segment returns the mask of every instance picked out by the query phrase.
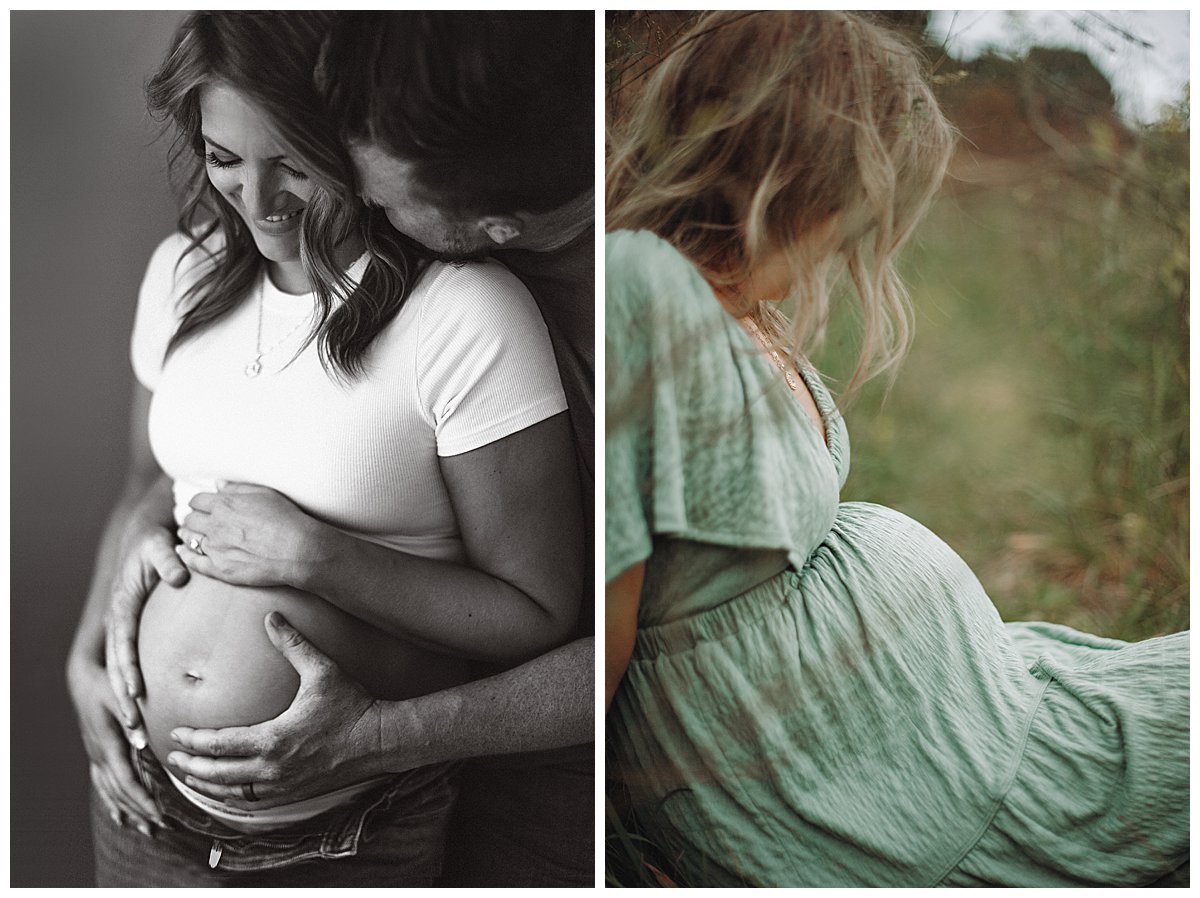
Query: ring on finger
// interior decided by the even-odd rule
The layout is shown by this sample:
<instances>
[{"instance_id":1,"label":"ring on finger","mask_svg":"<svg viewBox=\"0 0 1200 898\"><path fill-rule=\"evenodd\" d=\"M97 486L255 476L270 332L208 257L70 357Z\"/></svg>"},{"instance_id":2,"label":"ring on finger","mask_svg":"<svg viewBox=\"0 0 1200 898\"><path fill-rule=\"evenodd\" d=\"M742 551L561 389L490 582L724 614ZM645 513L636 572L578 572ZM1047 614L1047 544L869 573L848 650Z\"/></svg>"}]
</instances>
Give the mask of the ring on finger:
<instances>
[{"instance_id":1,"label":"ring on finger","mask_svg":"<svg viewBox=\"0 0 1200 898\"><path fill-rule=\"evenodd\" d=\"M260 800L254 791L254 787L252 783L247 783L242 785L241 790L244 799L249 802L254 802Z\"/></svg>"},{"instance_id":2,"label":"ring on finger","mask_svg":"<svg viewBox=\"0 0 1200 898\"><path fill-rule=\"evenodd\" d=\"M203 534L191 538L188 544L190 549L194 552L200 555L205 555L202 542L204 538Z\"/></svg>"}]
</instances>

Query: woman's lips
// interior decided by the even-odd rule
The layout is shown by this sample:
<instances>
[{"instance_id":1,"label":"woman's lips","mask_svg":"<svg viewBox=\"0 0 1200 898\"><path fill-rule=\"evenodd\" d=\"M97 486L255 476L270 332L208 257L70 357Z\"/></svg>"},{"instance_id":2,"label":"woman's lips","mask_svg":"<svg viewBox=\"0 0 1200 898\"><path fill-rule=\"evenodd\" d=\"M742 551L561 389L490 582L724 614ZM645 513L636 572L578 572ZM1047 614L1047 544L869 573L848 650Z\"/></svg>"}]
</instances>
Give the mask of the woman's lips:
<instances>
[{"instance_id":1,"label":"woman's lips","mask_svg":"<svg viewBox=\"0 0 1200 898\"><path fill-rule=\"evenodd\" d=\"M276 213L254 221L254 226L262 233L273 236L279 236L290 232L300 226L302 208L299 209Z\"/></svg>"}]
</instances>

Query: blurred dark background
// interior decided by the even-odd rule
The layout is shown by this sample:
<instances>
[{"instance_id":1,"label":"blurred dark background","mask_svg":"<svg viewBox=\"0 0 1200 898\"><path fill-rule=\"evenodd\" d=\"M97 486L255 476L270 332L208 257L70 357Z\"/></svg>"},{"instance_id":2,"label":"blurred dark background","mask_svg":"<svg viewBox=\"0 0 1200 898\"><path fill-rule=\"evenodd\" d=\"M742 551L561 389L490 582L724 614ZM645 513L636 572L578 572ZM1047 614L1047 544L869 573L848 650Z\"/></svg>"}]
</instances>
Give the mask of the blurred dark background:
<instances>
[{"instance_id":1,"label":"blurred dark background","mask_svg":"<svg viewBox=\"0 0 1200 898\"><path fill-rule=\"evenodd\" d=\"M10 886L92 886L87 764L64 680L65 657L86 593L99 533L121 487L125 466L132 385L128 348L138 285L152 249L174 226L175 208L165 175L166 143L153 141L159 127L146 115L142 87L160 60L182 12L14 12L10 14L11 453L10 714Z\"/></svg>"}]
</instances>

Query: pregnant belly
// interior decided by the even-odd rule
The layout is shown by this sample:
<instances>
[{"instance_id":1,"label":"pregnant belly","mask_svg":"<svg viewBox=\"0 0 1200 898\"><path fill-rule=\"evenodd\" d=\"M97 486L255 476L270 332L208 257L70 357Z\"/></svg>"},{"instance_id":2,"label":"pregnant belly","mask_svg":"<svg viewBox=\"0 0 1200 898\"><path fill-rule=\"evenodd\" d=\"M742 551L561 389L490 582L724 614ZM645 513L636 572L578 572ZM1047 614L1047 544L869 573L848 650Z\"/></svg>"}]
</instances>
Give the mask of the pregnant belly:
<instances>
[{"instance_id":1,"label":"pregnant belly","mask_svg":"<svg viewBox=\"0 0 1200 898\"><path fill-rule=\"evenodd\" d=\"M382 632L313 595L293 589L234 586L193 573L183 589L160 583L151 594L142 613L139 637L140 664L146 687L142 708L150 747L161 763L176 746L168 737L174 726L213 728L254 724L276 717L291 704L300 679L286 658L269 641L263 620L272 609L283 614L293 626L377 698L400 699L425 694L467 681L467 663L417 647Z\"/></svg>"}]
</instances>

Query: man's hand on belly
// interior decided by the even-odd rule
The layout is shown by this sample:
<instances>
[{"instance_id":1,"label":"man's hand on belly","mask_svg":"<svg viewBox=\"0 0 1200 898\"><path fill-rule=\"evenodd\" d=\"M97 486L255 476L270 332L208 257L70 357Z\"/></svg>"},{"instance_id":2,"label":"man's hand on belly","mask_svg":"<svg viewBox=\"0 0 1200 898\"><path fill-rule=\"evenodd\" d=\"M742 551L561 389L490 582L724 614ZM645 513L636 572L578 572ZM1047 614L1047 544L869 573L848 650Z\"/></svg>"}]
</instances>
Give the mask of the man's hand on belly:
<instances>
[{"instance_id":1,"label":"man's hand on belly","mask_svg":"<svg viewBox=\"0 0 1200 898\"><path fill-rule=\"evenodd\" d=\"M271 612L266 621L269 638L300 674L300 685L292 705L277 718L252 726L216 730L181 727L172 731L172 738L183 749L169 753L165 763L191 788L220 800L247 800L246 784L252 784L254 797L265 806L295 801L330 791L389 771L381 768L380 704L313 646L277 612Z\"/></svg>"}]
</instances>

